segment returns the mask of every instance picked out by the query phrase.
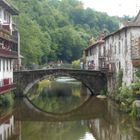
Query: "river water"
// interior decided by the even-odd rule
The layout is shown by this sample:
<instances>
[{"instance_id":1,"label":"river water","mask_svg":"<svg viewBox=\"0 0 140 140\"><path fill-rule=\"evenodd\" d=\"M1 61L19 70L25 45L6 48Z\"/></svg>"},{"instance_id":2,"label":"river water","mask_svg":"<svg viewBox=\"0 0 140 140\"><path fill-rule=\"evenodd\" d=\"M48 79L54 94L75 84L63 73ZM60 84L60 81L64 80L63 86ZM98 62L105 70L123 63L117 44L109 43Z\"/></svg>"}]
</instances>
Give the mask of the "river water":
<instances>
[{"instance_id":1,"label":"river water","mask_svg":"<svg viewBox=\"0 0 140 140\"><path fill-rule=\"evenodd\" d=\"M90 91L83 85L79 82L71 78L61 77L56 79L50 81L50 80L41 81L30 90L26 98L17 100L13 108L9 109L0 108L0 140L140 140L140 120L135 120L129 116L118 111L117 104L107 99L98 99L90 94Z\"/></svg>"}]
</instances>

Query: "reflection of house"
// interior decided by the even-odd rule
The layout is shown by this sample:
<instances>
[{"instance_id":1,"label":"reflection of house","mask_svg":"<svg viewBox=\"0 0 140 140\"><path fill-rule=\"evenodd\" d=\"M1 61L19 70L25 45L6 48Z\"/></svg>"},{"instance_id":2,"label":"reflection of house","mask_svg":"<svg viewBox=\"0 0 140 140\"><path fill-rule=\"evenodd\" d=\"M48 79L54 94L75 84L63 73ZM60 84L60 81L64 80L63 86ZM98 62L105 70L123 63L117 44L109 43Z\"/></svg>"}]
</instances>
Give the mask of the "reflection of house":
<instances>
[{"instance_id":1,"label":"reflection of house","mask_svg":"<svg viewBox=\"0 0 140 140\"><path fill-rule=\"evenodd\" d=\"M15 26L13 23L12 18L13 15L18 15L18 11L12 6L4 0L0 0L0 94L8 91L14 88L13 79L13 69L17 69L18 67L18 58L19 54L18 49L19 41L18 37L19 35Z\"/></svg>"},{"instance_id":2,"label":"reflection of house","mask_svg":"<svg viewBox=\"0 0 140 140\"><path fill-rule=\"evenodd\" d=\"M139 138L140 134L139 131L136 131L134 130L135 126L134 122L128 117L130 116L123 115L119 112L115 110L117 110L117 107L113 101L109 100L108 100L106 105L107 105L106 107L102 106L104 109L106 113L105 112L104 117L102 117L90 120L87 122L88 126L88 127L90 131L94 136L96 140L139 140L140 136ZM136 125L138 128L139 130L139 127L140 126Z\"/></svg>"},{"instance_id":3,"label":"reflection of house","mask_svg":"<svg viewBox=\"0 0 140 140\"><path fill-rule=\"evenodd\" d=\"M6 118L0 119L0 140L6 140L13 134L14 130L14 117L12 116L9 118L10 117ZM2 125L1 123L2 120Z\"/></svg>"},{"instance_id":4,"label":"reflection of house","mask_svg":"<svg viewBox=\"0 0 140 140\"><path fill-rule=\"evenodd\" d=\"M88 64L88 61L93 61L97 62L96 67L97 65L98 69L105 68L107 68L108 72L110 72L112 73L112 77L110 74L110 77L108 81L108 85L110 88L113 84L114 80L120 71L123 71L123 83L127 85L129 85L134 79L134 73L136 70L139 65L140 67L140 12L139 12L135 19L132 21L125 24L125 26L115 32L108 35L103 38L104 42L100 43L100 41L98 41L94 44L89 47L85 50L86 56L86 60Z\"/></svg>"}]
</instances>

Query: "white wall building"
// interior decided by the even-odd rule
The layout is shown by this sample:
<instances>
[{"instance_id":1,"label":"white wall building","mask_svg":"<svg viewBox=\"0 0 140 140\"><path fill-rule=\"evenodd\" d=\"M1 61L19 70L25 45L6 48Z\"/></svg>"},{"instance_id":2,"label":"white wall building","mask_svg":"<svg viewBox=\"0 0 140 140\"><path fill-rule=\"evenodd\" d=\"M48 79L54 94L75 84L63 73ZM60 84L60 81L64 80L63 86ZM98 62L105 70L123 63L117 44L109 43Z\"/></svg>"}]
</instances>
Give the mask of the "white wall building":
<instances>
[{"instance_id":1,"label":"white wall building","mask_svg":"<svg viewBox=\"0 0 140 140\"><path fill-rule=\"evenodd\" d=\"M98 63L95 65L99 66L99 69L106 68L108 69L108 72L112 72L112 77L111 75L109 79L108 77L108 89L111 89L110 87L112 86L112 91L114 87L113 86L117 76L120 71L123 71L123 84L130 85L134 80L134 74L137 69L138 66L140 66L140 11L133 21L126 23L124 27L123 27L117 31L108 35L103 38L104 41L105 42L100 45L99 45L98 41L94 44L89 47L85 50L86 56L86 61L88 64L88 61L94 61Z\"/></svg>"},{"instance_id":2,"label":"white wall building","mask_svg":"<svg viewBox=\"0 0 140 140\"><path fill-rule=\"evenodd\" d=\"M15 86L13 82L13 69L18 66L16 66L14 65L17 60L19 55L18 52L18 44L19 46L18 34L17 30L14 28L12 18L13 15L18 15L18 11L12 6L4 0L0 0L0 94L4 93L14 88L15 88Z\"/></svg>"}]
</instances>

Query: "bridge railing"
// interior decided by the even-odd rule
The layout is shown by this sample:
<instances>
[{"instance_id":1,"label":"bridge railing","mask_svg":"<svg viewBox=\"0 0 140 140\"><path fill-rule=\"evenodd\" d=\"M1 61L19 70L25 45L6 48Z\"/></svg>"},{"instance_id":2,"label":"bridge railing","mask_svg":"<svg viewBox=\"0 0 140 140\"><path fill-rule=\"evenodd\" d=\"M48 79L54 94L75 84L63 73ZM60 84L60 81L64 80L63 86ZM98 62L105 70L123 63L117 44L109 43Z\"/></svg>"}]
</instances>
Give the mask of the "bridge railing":
<instances>
[{"instance_id":1,"label":"bridge railing","mask_svg":"<svg viewBox=\"0 0 140 140\"><path fill-rule=\"evenodd\" d=\"M42 66L33 65L28 67L22 67L21 70L38 70L45 69L43 70L50 69L66 69L81 70L91 70L89 71L94 70L101 71L106 72L104 71L109 72L109 69L107 68L105 68L97 66L93 66L83 65L82 67L79 65L75 65L77 66L67 63L63 63L65 64L54 64Z\"/></svg>"}]
</instances>

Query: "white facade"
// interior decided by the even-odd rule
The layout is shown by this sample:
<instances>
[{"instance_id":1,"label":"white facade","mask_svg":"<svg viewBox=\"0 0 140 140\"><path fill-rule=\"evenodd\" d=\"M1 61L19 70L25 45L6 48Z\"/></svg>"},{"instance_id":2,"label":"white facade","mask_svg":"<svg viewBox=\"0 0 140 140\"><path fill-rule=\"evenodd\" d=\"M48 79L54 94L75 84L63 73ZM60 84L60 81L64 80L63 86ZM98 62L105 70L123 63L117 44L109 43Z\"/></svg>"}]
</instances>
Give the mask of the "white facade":
<instances>
[{"instance_id":1,"label":"white facade","mask_svg":"<svg viewBox=\"0 0 140 140\"><path fill-rule=\"evenodd\" d=\"M13 60L11 59L0 58L0 87L1 87L5 85L6 85L6 81L8 85L9 84L12 84L13 82Z\"/></svg>"},{"instance_id":2,"label":"white facade","mask_svg":"<svg viewBox=\"0 0 140 140\"><path fill-rule=\"evenodd\" d=\"M12 20L12 16L14 15L18 15L18 11L12 6L4 0L0 0L0 94L4 93L11 90L15 88L14 86L15 86L13 82L13 69L19 65L14 63L18 60L19 53L18 49L19 41L18 37L19 35L17 31L14 27ZM17 66L14 66L15 65Z\"/></svg>"}]
</instances>

